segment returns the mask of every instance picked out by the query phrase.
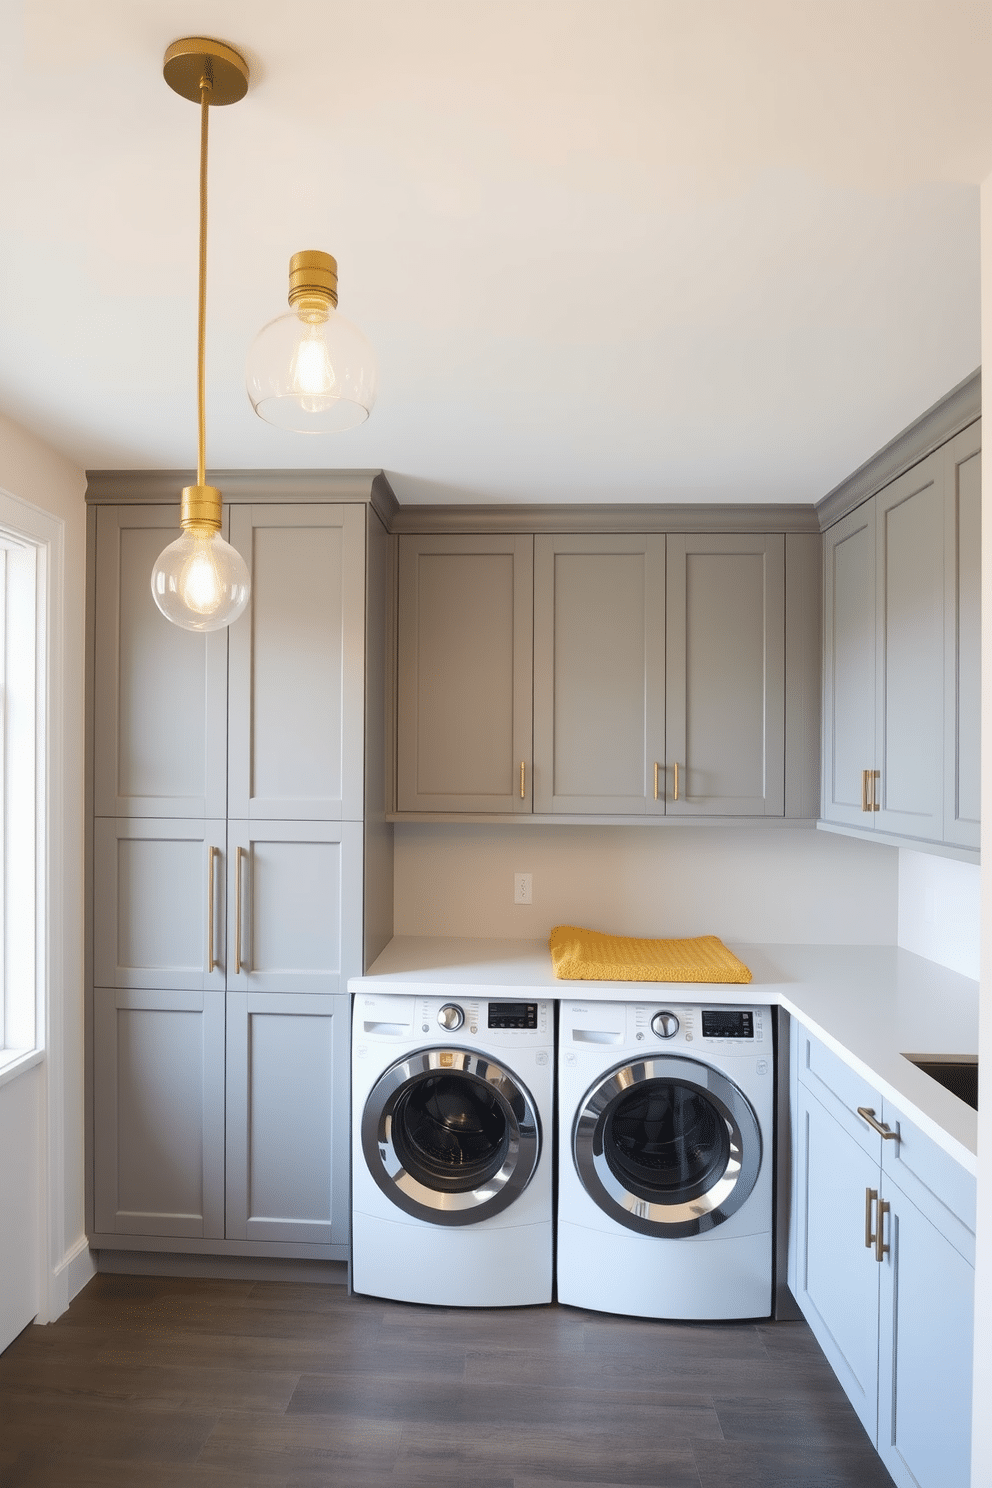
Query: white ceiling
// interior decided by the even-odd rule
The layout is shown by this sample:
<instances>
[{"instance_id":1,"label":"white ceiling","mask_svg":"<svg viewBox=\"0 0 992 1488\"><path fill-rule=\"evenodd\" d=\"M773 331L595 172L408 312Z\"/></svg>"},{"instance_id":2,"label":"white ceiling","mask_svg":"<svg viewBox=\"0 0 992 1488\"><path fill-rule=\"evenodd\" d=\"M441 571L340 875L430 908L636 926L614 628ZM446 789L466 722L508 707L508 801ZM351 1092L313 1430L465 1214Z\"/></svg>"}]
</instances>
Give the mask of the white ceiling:
<instances>
[{"instance_id":1,"label":"white ceiling","mask_svg":"<svg viewBox=\"0 0 992 1488\"><path fill-rule=\"evenodd\" d=\"M211 112L207 455L209 468L385 468L400 501L815 501L979 364L979 182L992 171L992 2L928 0L333 0L0 0L0 407L88 469L194 466L198 111L161 81L161 58L169 42L188 34L216 35L244 52L253 83L243 103ZM243 357L257 329L284 309L289 254L313 246L338 257L342 312L364 329L379 353L381 394L368 424L347 434L304 437L276 431L254 417L243 387Z\"/></svg>"}]
</instances>

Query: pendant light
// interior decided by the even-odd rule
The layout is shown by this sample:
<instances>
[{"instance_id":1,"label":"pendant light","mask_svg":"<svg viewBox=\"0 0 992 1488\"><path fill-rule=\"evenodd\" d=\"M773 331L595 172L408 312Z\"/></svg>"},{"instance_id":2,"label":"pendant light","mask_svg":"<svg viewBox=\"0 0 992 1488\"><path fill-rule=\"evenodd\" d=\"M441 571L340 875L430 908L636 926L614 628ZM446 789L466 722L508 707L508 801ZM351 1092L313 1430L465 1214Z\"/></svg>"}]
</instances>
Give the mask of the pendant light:
<instances>
[{"instance_id":1,"label":"pendant light","mask_svg":"<svg viewBox=\"0 0 992 1488\"><path fill-rule=\"evenodd\" d=\"M246 609L250 592L250 576L242 556L221 537L222 491L205 483L205 407L204 374L207 204L207 155L209 106L236 103L247 92L249 73L247 63L236 51L219 41L190 37L176 42L166 50L163 71L166 82L181 96L200 105L199 250L197 364L198 419L197 484L182 490L181 515L182 536L160 553L150 580L155 603L168 621L191 631L211 631L232 624Z\"/></svg>"},{"instance_id":2,"label":"pendant light","mask_svg":"<svg viewBox=\"0 0 992 1488\"><path fill-rule=\"evenodd\" d=\"M296 432L337 432L354 427L366 420L376 398L377 374L375 354L363 334L337 310L337 263L329 253L313 250L293 254L289 267L289 312L268 323L257 336L248 354L246 375L248 395L256 413L272 425Z\"/></svg>"}]
</instances>

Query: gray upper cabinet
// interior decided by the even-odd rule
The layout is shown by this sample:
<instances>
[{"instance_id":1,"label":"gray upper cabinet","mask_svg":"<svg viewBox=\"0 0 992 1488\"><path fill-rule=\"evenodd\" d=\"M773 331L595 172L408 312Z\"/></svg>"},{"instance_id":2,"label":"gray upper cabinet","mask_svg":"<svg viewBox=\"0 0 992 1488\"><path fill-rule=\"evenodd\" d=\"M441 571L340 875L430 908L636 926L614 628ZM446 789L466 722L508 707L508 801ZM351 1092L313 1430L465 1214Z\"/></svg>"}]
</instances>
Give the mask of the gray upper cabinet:
<instances>
[{"instance_id":1,"label":"gray upper cabinet","mask_svg":"<svg viewBox=\"0 0 992 1488\"><path fill-rule=\"evenodd\" d=\"M785 807L785 544L784 535L673 535L668 537L666 786L668 815L783 816Z\"/></svg>"},{"instance_id":2,"label":"gray upper cabinet","mask_svg":"<svg viewBox=\"0 0 992 1488\"><path fill-rule=\"evenodd\" d=\"M980 430L976 423L895 480L825 533L823 817L827 822L926 843L977 849L979 827L980 563Z\"/></svg>"},{"instance_id":3,"label":"gray upper cabinet","mask_svg":"<svg viewBox=\"0 0 992 1488\"><path fill-rule=\"evenodd\" d=\"M542 813L632 814L664 811L665 635L665 536L538 536L535 541L534 655L534 811Z\"/></svg>"},{"instance_id":4,"label":"gray upper cabinet","mask_svg":"<svg viewBox=\"0 0 992 1488\"><path fill-rule=\"evenodd\" d=\"M981 596L981 478L980 425L976 423L951 440L944 450L945 512L945 628L944 663L945 689L944 842L978 849L980 834Z\"/></svg>"},{"instance_id":5,"label":"gray upper cabinet","mask_svg":"<svg viewBox=\"0 0 992 1488\"><path fill-rule=\"evenodd\" d=\"M825 532L824 541L824 775L823 817L831 821L862 826L871 800L867 775L875 759L875 528L873 504L867 502Z\"/></svg>"},{"instance_id":6,"label":"gray upper cabinet","mask_svg":"<svg viewBox=\"0 0 992 1488\"><path fill-rule=\"evenodd\" d=\"M815 817L819 759L819 535L750 533L655 535L401 536L399 554L397 803L400 812L528 813L551 817ZM529 770L531 693L533 697L533 770Z\"/></svg>"},{"instance_id":7,"label":"gray upper cabinet","mask_svg":"<svg viewBox=\"0 0 992 1488\"><path fill-rule=\"evenodd\" d=\"M942 830L944 558L944 498L941 456L935 454L892 483L875 500L876 550L876 700L873 812L876 828L939 841Z\"/></svg>"},{"instance_id":8,"label":"gray upper cabinet","mask_svg":"<svg viewBox=\"0 0 992 1488\"><path fill-rule=\"evenodd\" d=\"M231 541L247 562L253 580L250 612L230 632L229 816L243 820L360 820L362 815L364 660L364 509L358 505L237 505L231 514Z\"/></svg>"},{"instance_id":9,"label":"gray upper cabinet","mask_svg":"<svg viewBox=\"0 0 992 1488\"><path fill-rule=\"evenodd\" d=\"M176 505L138 507L102 507L97 511L95 588L94 757L95 814L99 817L222 817L226 815L227 755L227 634L223 630L205 635L185 631L167 622L154 604L149 583L153 565L161 550L179 536Z\"/></svg>"},{"instance_id":10,"label":"gray upper cabinet","mask_svg":"<svg viewBox=\"0 0 992 1488\"><path fill-rule=\"evenodd\" d=\"M531 692L533 593L533 538L513 536L402 536L399 545L397 749L397 803L400 811L507 813L531 812Z\"/></svg>"}]
</instances>

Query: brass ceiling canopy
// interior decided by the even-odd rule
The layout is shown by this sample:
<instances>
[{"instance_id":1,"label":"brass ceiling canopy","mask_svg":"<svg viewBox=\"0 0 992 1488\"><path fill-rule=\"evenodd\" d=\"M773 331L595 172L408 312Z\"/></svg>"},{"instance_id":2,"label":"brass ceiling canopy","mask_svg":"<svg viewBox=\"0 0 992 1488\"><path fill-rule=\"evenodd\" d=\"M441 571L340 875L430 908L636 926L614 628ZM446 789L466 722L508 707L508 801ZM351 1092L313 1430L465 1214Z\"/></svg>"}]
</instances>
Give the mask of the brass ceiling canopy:
<instances>
[{"instance_id":1,"label":"brass ceiling canopy","mask_svg":"<svg viewBox=\"0 0 992 1488\"><path fill-rule=\"evenodd\" d=\"M185 99L199 104L201 100L201 82L205 77L210 85L210 105L215 106L235 103L245 96L249 81L249 68L244 58L230 46L214 39L194 37L177 40L166 51L163 64L163 76L170 87Z\"/></svg>"}]
</instances>

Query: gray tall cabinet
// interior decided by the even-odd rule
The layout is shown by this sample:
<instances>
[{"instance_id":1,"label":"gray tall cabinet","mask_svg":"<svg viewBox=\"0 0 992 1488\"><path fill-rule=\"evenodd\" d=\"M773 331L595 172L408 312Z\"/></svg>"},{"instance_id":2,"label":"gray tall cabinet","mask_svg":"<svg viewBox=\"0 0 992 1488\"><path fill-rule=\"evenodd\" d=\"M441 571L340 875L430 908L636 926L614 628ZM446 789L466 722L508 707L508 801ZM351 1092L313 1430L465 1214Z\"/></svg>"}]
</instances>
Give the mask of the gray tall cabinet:
<instances>
[{"instance_id":1,"label":"gray tall cabinet","mask_svg":"<svg viewBox=\"0 0 992 1488\"><path fill-rule=\"evenodd\" d=\"M266 478L253 475L229 507L229 539L249 563L253 587L251 608L230 630L203 636L177 630L160 617L148 588L151 564L177 530L177 505L105 503L98 480L93 518L92 841L92 1243L95 1247L172 1249L341 1260L348 1254L348 979L374 957L391 933L390 829L384 823L383 706L389 539L373 507L348 485L345 500L260 500Z\"/></svg>"}]
</instances>

